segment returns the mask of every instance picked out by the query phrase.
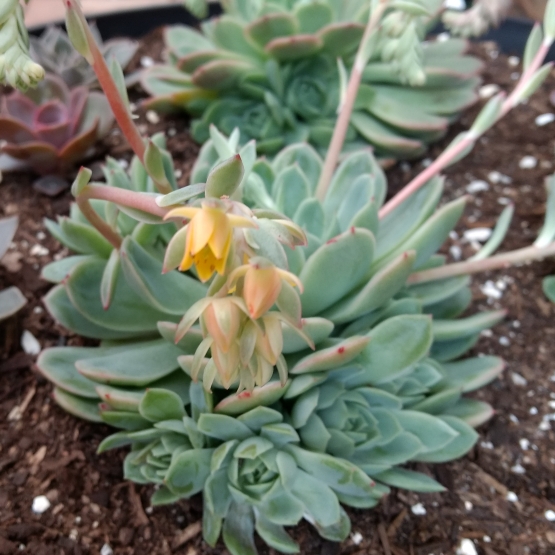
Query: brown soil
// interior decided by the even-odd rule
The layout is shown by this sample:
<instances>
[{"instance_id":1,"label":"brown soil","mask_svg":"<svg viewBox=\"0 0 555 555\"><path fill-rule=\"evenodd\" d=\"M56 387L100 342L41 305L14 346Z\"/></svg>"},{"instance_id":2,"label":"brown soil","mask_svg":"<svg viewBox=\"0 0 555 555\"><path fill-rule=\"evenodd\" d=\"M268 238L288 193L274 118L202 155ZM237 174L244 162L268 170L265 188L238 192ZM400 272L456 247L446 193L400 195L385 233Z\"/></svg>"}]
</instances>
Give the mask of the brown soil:
<instances>
[{"instance_id":1,"label":"brown soil","mask_svg":"<svg viewBox=\"0 0 555 555\"><path fill-rule=\"evenodd\" d=\"M107 426L92 425L69 416L50 400L51 387L34 371L34 359L18 350L22 330L29 330L45 346L82 343L81 339L58 327L42 307L41 298L49 288L39 277L40 268L53 258L67 254L45 231L42 218L68 213L69 193L52 200L33 191L27 174L11 174L0 185L0 214L19 214L21 222L13 245L0 268L0 287L18 284L30 302L18 316L0 326L0 554L98 554L105 543L118 555L153 555L174 553L201 555L228 553L220 543L214 550L204 543L200 534L201 502L198 497L169 507L152 509L148 501L153 489L123 482L122 474L124 450L96 456L96 446L110 431ZM555 433L540 424L544 416L555 412L555 327L552 307L542 295L540 277L555 272L555 263L551 261L476 277L474 310L502 307L509 309L506 321L480 340L475 352L502 355L508 363L504 376L476 395L497 407L496 417L480 429L481 439L467 458L444 465L417 465L448 487L448 493L424 495L395 491L376 510L350 510L355 535L340 545L321 540L311 527L303 524L292 531L304 555L427 555L454 554L463 538L473 540L480 555L555 554L555 524L548 521L544 512L555 509ZM537 115L552 111L547 95L555 88L554 74L529 104L518 108L484 138L472 154L448 172L448 197L459 196L473 179L484 179L494 170L511 177L511 183L490 184L489 190L473 195L461 227L491 227L503 207L498 198L515 200L516 216L503 250L528 245L541 225L545 198L542 179L553 171L554 123L539 128L533 121ZM198 149L188 137L185 120L165 120L154 126L141 116L140 123L151 131L166 130L184 184ZM477 49L488 62L484 81L510 88L520 67L511 67L504 55L494 58L491 44ZM504 280L507 286L502 299L490 304L479 287L487 280ZM423 166L420 162L390 170L391 188L396 189ZM105 144L114 157L127 160L131 153L116 133ZM46 494L52 505L42 516L31 513L33 497ZM519 162L526 154L538 158L535 169L520 169ZM456 133L472 120L467 113L452 132ZM418 502L427 510L425 515L412 513ZM455 239L467 256L473 249ZM37 254L36 244L47 248L48 254ZM275 553L261 546L262 554Z\"/></svg>"}]
</instances>

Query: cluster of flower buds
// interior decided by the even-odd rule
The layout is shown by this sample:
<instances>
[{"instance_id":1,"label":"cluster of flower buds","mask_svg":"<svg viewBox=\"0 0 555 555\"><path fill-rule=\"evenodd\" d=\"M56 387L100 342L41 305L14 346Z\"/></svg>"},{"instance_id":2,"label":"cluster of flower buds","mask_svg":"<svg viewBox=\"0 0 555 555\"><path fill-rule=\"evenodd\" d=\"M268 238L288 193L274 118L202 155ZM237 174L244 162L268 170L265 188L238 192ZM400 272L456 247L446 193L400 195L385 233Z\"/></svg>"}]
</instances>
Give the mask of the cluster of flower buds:
<instances>
[{"instance_id":1,"label":"cluster of flower buds","mask_svg":"<svg viewBox=\"0 0 555 555\"><path fill-rule=\"evenodd\" d=\"M492 26L497 26L501 20L506 14L511 4L510 0L476 0L473 6L466 11L448 10L443 14L443 22L448 29L454 34L466 37L476 37L482 35Z\"/></svg>"},{"instance_id":2,"label":"cluster of flower buds","mask_svg":"<svg viewBox=\"0 0 555 555\"><path fill-rule=\"evenodd\" d=\"M186 312L176 331L175 341L180 342L198 319L204 339L196 350L190 375L197 380L201 371L204 387L210 389L214 381L227 389L236 384L239 390L251 390L270 381L276 366L282 384L287 381L287 365L282 354L283 346L282 323L297 331L312 347L312 341L302 330L300 293L303 285L295 275L277 266L267 258L259 255L261 246L255 243L245 234L245 230L259 228L258 218L246 205L230 199L239 180L232 178L227 182L232 186L226 188L224 175L234 173L240 158L235 156L221 165L208 179L205 197L185 206L171 209L165 219L179 219L187 223L174 236L168 245L164 265L164 272L179 268L182 272L193 268L203 283L213 278L207 296L196 303ZM292 247L305 243L304 232L291 221L275 218L270 221L282 241ZM204 359L210 349L211 359Z\"/></svg>"},{"instance_id":3,"label":"cluster of flower buds","mask_svg":"<svg viewBox=\"0 0 555 555\"><path fill-rule=\"evenodd\" d=\"M23 9L18 0L3 0L0 4L0 84L7 84L24 91L29 87L33 87L44 78L44 70L40 65L32 61L29 56L29 38L24 22Z\"/></svg>"},{"instance_id":4,"label":"cluster of flower buds","mask_svg":"<svg viewBox=\"0 0 555 555\"><path fill-rule=\"evenodd\" d=\"M418 35L421 28L420 18L428 12L420 13L411 11L391 10L384 18L382 22L382 31L385 39L381 52L381 57L384 62L391 63L399 75L402 81L414 86L421 86L425 83L426 77L423 67L422 37Z\"/></svg>"}]
</instances>

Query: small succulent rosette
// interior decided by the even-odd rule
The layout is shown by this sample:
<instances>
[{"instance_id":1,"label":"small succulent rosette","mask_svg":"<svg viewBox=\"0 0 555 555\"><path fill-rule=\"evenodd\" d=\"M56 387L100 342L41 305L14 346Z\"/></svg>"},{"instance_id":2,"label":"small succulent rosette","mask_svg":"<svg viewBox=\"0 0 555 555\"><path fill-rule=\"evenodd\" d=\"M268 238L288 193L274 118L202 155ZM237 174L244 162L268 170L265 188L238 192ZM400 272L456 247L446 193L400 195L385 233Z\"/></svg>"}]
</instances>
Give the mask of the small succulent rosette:
<instances>
[{"instance_id":1,"label":"small succulent rosette","mask_svg":"<svg viewBox=\"0 0 555 555\"><path fill-rule=\"evenodd\" d=\"M16 159L21 160L35 172L42 175L55 174L63 175L88 156L94 152L95 142L107 134L113 122L113 115L107 99L101 92L90 92L84 87L69 89L63 80L55 75L48 74L36 89L23 93L16 91L1 98L0 113L0 141L5 141L0 151Z\"/></svg>"}]
</instances>

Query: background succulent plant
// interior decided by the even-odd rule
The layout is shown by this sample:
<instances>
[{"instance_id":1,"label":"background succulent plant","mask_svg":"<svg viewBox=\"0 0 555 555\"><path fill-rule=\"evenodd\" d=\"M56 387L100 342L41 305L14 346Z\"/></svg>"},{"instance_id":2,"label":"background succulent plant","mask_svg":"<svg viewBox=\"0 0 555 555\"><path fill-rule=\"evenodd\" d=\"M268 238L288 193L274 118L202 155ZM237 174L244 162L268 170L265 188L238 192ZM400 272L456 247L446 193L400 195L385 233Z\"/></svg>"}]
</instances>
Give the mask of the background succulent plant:
<instances>
[{"instance_id":1,"label":"background succulent plant","mask_svg":"<svg viewBox=\"0 0 555 555\"><path fill-rule=\"evenodd\" d=\"M312 2L282 2L225 2L223 16L204 22L200 32L188 27L178 26L167 28L165 35L169 65L151 67L143 76L143 86L152 96L150 106L160 110L185 109L195 116L192 126L193 136L201 143L207 140L209 124L214 124L227 135L239 126L244 140L256 139L259 152L273 154L285 145L305 140L322 149L329 145L342 89L337 57L347 71L351 69L355 52L368 18L369 2L362 0L346 3L323 0ZM422 43L428 25L442 5L435 0L418 4L421 11L403 11L400 3L385 16L383 28L365 71L348 133L346 149L353 149L371 143L379 156L412 157L422 153L430 142L438 139L461 110L475 101L476 76L481 66L477 59L463 55L467 44L459 39Z\"/></svg>"},{"instance_id":2,"label":"background succulent plant","mask_svg":"<svg viewBox=\"0 0 555 555\"><path fill-rule=\"evenodd\" d=\"M2 152L12 157L23 161L36 172L40 174L65 173L90 153L98 139L107 134L113 122L112 112L104 95L99 92L89 92L86 87L78 87L70 90L62 79L49 73L37 88L24 94L16 91L2 97L0 107L0 140L6 141L1 148Z\"/></svg>"},{"instance_id":3,"label":"background succulent plant","mask_svg":"<svg viewBox=\"0 0 555 555\"><path fill-rule=\"evenodd\" d=\"M278 550L296 553L297 547L282 528L305 518L325 537L339 542L349 533L349 520L340 504L358 507L373 507L392 485L420 491L440 491L444 488L429 476L398 467L410 460L440 462L464 455L477 439L473 428L491 417L491 406L462 396L494 379L504 366L495 356L457 360L475 343L480 331L498 322L504 313L493 312L460 319L470 300L467 278L446 279L430 285L408 286L407 279L413 269L445 263L435 254L461 214L465 202L458 201L436 210L443 183L437 178L379 225L376 214L385 197L385 176L370 152L350 154L337 170L326 200L321 204L312 193L323 163L315 150L306 145L291 146L270 162L254 159L254 146L251 142L241 149L245 162L238 192L263 217L281 209L305 228L309 244L291 250L272 239L271 225L243 231L252 245L270 244L263 252L279 267L287 267L302 279L303 332L316 344L313 352L302 338L283 328L283 350L290 376L284 384L275 379L249 392L231 393L216 378L210 393L189 378L198 362L200 381L210 359L197 359L203 331L195 326L176 343L175 334L180 316L207 290L194 276L173 271L161 274L171 224L132 223L131 212L119 213L107 201L94 201L95 212L126 235L118 251L104 241L77 209L57 226L49 224L55 235L79 254L47 266L42 275L58 284L45 299L53 316L75 332L106 341L98 348L58 348L45 351L37 362L44 375L55 384L55 400L70 413L95 421L104 421L122 430L106 439L100 450L131 444L124 474L136 482L160 484L152 503L168 503L203 490L205 507L203 528L205 539L213 545L221 533L231 554L255 553L253 531ZM235 160L239 142L238 131L228 140L212 128L212 140L204 146L192 176L195 184L158 199L158 204L172 206L200 195L212 171L228 158ZM153 198L144 185L146 173L136 161L128 174L111 162L106 172L110 188L133 189ZM110 306L106 311L102 291L112 290Z\"/></svg>"},{"instance_id":4,"label":"background succulent plant","mask_svg":"<svg viewBox=\"0 0 555 555\"><path fill-rule=\"evenodd\" d=\"M4 290L0 291L0 321L1 321L11 316L21 309L27 302L20 290L16 287L12 286ZM10 245L18 225L18 218L15 216L0 219L0 259L4 256Z\"/></svg>"},{"instance_id":5,"label":"background succulent plant","mask_svg":"<svg viewBox=\"0 0 555 555\"><path fill-rule=\"evenodd\" d=\"M93 69L83 57L74 49L68 36L61 28L53 26L47 28L40 37L30 37L30 55L49 72L54 74L63 79L67 86L71 88L79 86L93 87L98 85L97 79ZM96 26L92 25L91 32L96 40L103 55L108 60L115 59L124 70L138 49L138 43L128 39L114 39L104 43Z\"/></svg>"}]
</instances>

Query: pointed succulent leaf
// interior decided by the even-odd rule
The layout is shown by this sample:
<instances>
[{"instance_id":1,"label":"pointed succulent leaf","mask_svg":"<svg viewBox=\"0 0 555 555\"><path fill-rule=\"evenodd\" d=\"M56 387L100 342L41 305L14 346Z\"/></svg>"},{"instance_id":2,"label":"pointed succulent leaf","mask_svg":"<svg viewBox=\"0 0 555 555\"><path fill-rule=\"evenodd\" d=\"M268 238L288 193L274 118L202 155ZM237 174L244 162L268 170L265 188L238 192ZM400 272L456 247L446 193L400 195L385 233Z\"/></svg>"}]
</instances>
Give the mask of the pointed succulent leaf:
<instances>
[{"instance_id":1,"label":"pointed succulent leaf","mask_svg":"<svg viewBox=\"0 0 555 555\"><path fill-rule=\"evenodd\" d=\"M374 476L375 479L390 486L424 493L442 492L447 489L435 480L427 475L422 473L402 468L393 468Z\"/></svg>"},{"instance_id":2,"label":"pointed succulent leaf","mask_svg":"<svg viewBox=\"0 0 555 555\"><path fill-rule=\"evenodd\" d=\"M445 376L441 384L442 386L453 387L461 387L463 392L467 392L475 390L485 385L493 380L500 375L506 365L503 360L497 357L489 356L481 356L444 364L442 366Z\"/></svg>"},{"instance_id":3,"label":"pointed succulent leaf","mask_svg":"<svg viewBox=\"0 0 555 555\"><path fill-rule=\"evenodd\" d=\"M284 396L284 399L291 399L297 397L327 380L327 375L323 373L319 372L314 374L301 374L293 379L287 392Z\"/></svg>"},{"instance_id":4,"label":"pointed succulent leaf","mask_svg":"<svg viewBox=\"0 0 555 555\"><path fill-rule=\"evenodd\" d=\"M57 387L55 387L53 391L53 397L57 404L69 413L79 418L93 422L102 422L97 402L91 400L76 396Z\"/></svg>"},{"instance_id":5,"label":"pointed succulent leaf","mask_svg":"<svg viewBox=\"0 0 555 555\"><path fill-rule=\"evenodd\" d=\"M210 460L214 449L194 449L186 451L173 458L165 478L165 484L173 493L187 498L201 491L207 478L210 473Z\"/></svg>"},{"instance_id":6,"label":"pointed succulent leaf","mask_svg":"<svg viewBox=\"0 0 555 555\"><path fill-rule=\"evenodd\" d=\"M117 388L104 385L96 385L95 389L99 398L111 407L117 410L132 412L138 412L140 403L144 393L143 391L133 391L126 389Z\"/></svg>"},{"instance_id":7,"label":"pointed succulent leaf","mask_svg":"<svg viewBox=\"0 0 555 555\"><path fill-rule=\"evenodd\" d=\"M232 503L224 522L222 534L226 546L232 555L257 555L257 550L254 541L254 525L253 510L249 505L242 503Z\"/></svg>"},{"instance_id":8,"label":"pointed succulent leaf","mask_svg":"<svg viewBox=\"0 0 555 555\"><path fill-rule=\"evenodd\" d=\"M268 545L282 553L300 553L299 545L285 532L283 526L279 525L264 517L257 512L255 512L256 519L255 526L257 532Z\"/></svg>"},{"instance_id":9,"label":"pointed succulent leaf","mask_svg":"<svg viewBox=\"0 0 555 555\"><path fill-rule=\"evenodd\" d=\"M237 417L237 420L247 425L253 432L257 432L264 426L271 424L277 424L283 420L283 415L279 412L273 409L263 406L259 406Z\"/></svg>"},{"instance_id":10,"label":"pointed succulent leaf","mask_svg":"<svg viewBox=\"0 0 555 555\"><path fill-rule=\"evenodd\" d=\"M272 13L256 20L245 28L245 35L258 46L263 48L271 41L276 38L294 35L298 31L295 16L285 13Z\"/></svg>"},{"instance_id":11,"label":"pointed succulent leaf","mask_svg":"<svg viewBox=\"0 0 555 555\"><path fill-rule=\"evenodd\" d=\"M407 289L409 295L421 301L422 305L427 308L427 307L448 299L469 285L470 281L469 276L465 275L431 282L413 285Z\"/></svg>"},{"instance_id":12,"label":"pointed succulent leaf","mask_svg":"<svg viewBox=\"0 0 555 555\"><path fill-rule=\"evenodd\" d=\"M237 458L254 460L264 453L275 447L272 442L262 437L251 437L244 440L238 445L234 451L234 457Z\"/></svg>"},{"instance_id":13,"label":"pointed succulent leaf","mask_svg":"<svg viewBox=\"0 0 555 555\"><path fill-rule=\"evenodd\" d=\"M186 415L182 401L178 395L172 391L158 388L149 388L145 393L139 406L139 412L144 418L151 422L159 422L164 420L179 419Z\"/></svg>"},{"instance_id":14,"label":"pointed succulent leaf","mask_svg":"<svg viewBox=\"0 0 555 555\"><path fill-rule=\"evenodd\" d=\"M268 424L262 427L261 430L260 435L270 440L276 447L280 447L286 444L299 442L299 437L298 435L291 425L284 423L278 423L274 424Z\"/></svg>"},{"instance_id":15,"label":"pointed succulent leaf","mask_svg":"<svg viewBox=\"0 0 555 555\"><path fill-rule=\"evenodd\" d=\"M434 342L430 351L430 356L439 362L448 362L457 359L471 349L476 344L480 337L479 333L472 335L452 340L439 342Z\"/></svg>"},{"instance_id":16,"label":"pointed succulent leaf","mask_svg":"<svg viewBox=\"0 0 555 555\"><path fill-rule=\"evenodd\" d=\"M245 169L240 155L236 154L230 158L221 162L212 169L208 176L206 184L206 196L209 197L219 198L223 196L231 196L239 186L245 173Z\"/></svg>"},{"instance_id":17,"label":"pointed succulent leaf","mask_svg":"<svg viewBox=\"0 0 555 555\"><path fill-rule=\"evenodd\" d=\"M291 411L291 423L294 428L298 429L306 425L306 424L318 405L319 393L319 389L313 388L298 397Z\"/></svg>"},{"instance_id":18,"label":"pointed succulent leaf","mask_svg":"<svg viewBox=\"0 0 555 555\"><path fill-rule=\"evenodd\" d=\"M135 412L128 412L119 410L115 411L109 410L104 410L101 406L101 417L103 422L113 427L131 431L135 431L143 429L151 423Z\"/></svg>"},{"instance_id":19,"label":"pointed succulent leaf","mask_svg":"<svg viewBox=\"0 0 555 555\"><path fill-rule=\"evenodd\" d=\"M347 364L359 355L366 348L370 341L370 337L359 337L355 336L339 342L329 347L320 349L313 353L302 358L289 370L290 374L301 374L310 372L330 370Z\"/></svg>"},{"instance_id":20,"label":"pointed succulent leaf","mask_svg":"<svg viewBox=\"0 0 555 555\"><path fill-rule=\"evenodd\" d=\"M318 31L318 35L321 39L323 43L323 49L334 57L341 57L355 52L360 42L364 32L364 25L353 23L343 23L332 23Z\"/></svg>"},{"instance_id":21,"label":"pointed succulent leaf","mask_svg":"<svg viewBox=\"0 0 555 555\"><path fill-rule=\"evenodd\" d=\"M178 369L177 356L182 353L179 349L163 340L156 340L127 346L123 349L118 348L107 351L100 351L97 356L78 360L75 365L81 374L100 383L134 386L146 386Z\"/></svg>"},{"instance_id":22,"label":"pointed succulent leaf","mask_svg":"<svg viewBox=\"0 0 555 555\"><path fill-rule=\"evenodd\" d=\"M423 315L396 316L383 322L373 329L369 335L370 341L364 352L364 364L368 370L369 383L376 384L387 382L393 379L405 369L416 363L427 354L432 342L432 332L431 319Z\"/></svg>"},{"instance_id":23,"label":"pointed succulent leaf","mask_svg":"<svg viewBox=\"0 0 555 555\"><path fill-rule=\"evenodd\" d=\"M448 341L472 335L494 326L505 318L507 312L501 309L500 311L482 312L469 317L455 320L434 320L432 325L433 329L434 340L439 341Z\"/></svg>"},{"instance_id":24,"label":"pointed succulent leaf","mask_svg":"<svg viewBox=\"0 0 555 555\"><path fill-rule=\"evenodd\" d=\"M303 308L303 315L308 316L314 316L330 306L340 299L361 283L367 273L372 261L375 242L371 233L365 229L353 228L322 245L307 261L299 276L304 286L304 291L301 297Z\"/></svg>"},{"instance_id":25,"label":"pointed succulent leaf","mask_svg":"<svg viewBox=\"0 0 555 555\"><path fill-rule=\"evenodd\" d=\"M427 397L421 401L410 405L410 409L434 415L442 414L445 410L456 403L460 399L462 392L460 388L453 388L451 389L446 389Z\"/></svg>"},{"instance_id":26,"label":"pointed succulent leaf","mask_svg":"<svg viewBox=\"0 0 555 555\"><path fill-rule=\"evenodd\" d=\"M252 436L252 431L244 424L238 420L230 416L223 414L202 414L198 421L198 427L199 431L206 435L225 441L229 441L234 439L243 440Z\"/></svg>"},{"instance_id":27,"label":"pointed succulent leaf","mask_svg":"<svg viewBox=\"0 0 555 555\"><path fill-rule=\"evenodd\" d=\"M246 391L228 396L217 404L214 408L214 411L223 415L236 415L241 414L259 406L271 406L281 398L286 392L290 384L289 380L284 386L277 382L270 382L263 386L254 388L250 393Z\"/></svg>"},{"instance_id":28,"label":"pointed succulent leaf","mask_svg":"<svg viewBox=\"0 0 555 555\"><path fill-rule=\"evenodd\" d=\"M451 429L456 431L458 435L451 440L448 444L440 448L434 450L430 450L415 457L415 460L426 462L444 462L462 457L474 446L479 436L470 425L459 419L453 416L440 416L441 420L448 425Z\"/></svg>"},{"instance_id":29,"label":"pointed succulent leaf","mask_svg":"<svg viewBox=\"0 0 555 555\"><path fill-rule=\"evenodd\" d=\"M424 449L415 460L422 460L429 452L433 457L433 453L438 452L449 444L459 436L459 426L453 427L450 422L431 415L410 410L397 411L395 415L404 429L417 437L421 442Z\"/></svg>"},{"instance_id":30,"label":"pointed succulent leaf","mask_svg":"<svg viewBox=\"0 0 555 555\"><path fill-rule=\"evenodd\" d=\"M121 266L120 251L116 249L113 249L109 257L103 273L100 288L100 293L102 305L107 309L110 305L112 300L116 285L119 272Z\"/></svg>"},{"instance_id":31,"label":"pointed succulent leaf","mask_svg":"<svg viewBox=\"0 0 555 555\"><path fill-rule=\"evenodd\" d=\"M387 265L374 274L370 280L361 288L354 291L323 312L324 316L336 323L345 323L373 311L388 302L404 285L413 267L416 256L415 251L408 251L401 254Z\"/></svg>"},{"instance_id":32,"label":"pointed succulent leaf","mask_svg":"<svg viewBox=\"0 0 555 555\"><path fill-rule=\"evenodd\" d=\"M445 410L444 415L448 415L456 417L465 422L470 426L476 428L489 420L494 414L494 410L489 404L479 400L462 398L458 402L457 404Z\"/></svg>"}]
</instances>

